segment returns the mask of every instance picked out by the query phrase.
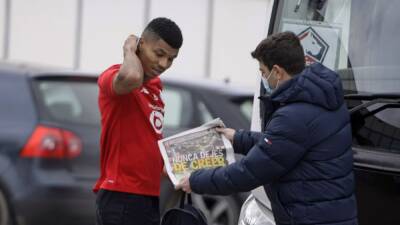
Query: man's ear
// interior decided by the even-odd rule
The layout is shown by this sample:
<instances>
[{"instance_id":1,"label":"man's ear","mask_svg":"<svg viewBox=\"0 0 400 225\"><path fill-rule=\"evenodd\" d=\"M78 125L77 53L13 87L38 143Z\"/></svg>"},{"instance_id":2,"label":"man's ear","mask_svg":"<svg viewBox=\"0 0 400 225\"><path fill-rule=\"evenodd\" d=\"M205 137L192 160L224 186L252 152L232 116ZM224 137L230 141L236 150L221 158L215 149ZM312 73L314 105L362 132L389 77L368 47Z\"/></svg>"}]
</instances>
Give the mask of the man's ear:
<instances>
[{"instance_id":1,"label":"man's ear","mask_svg":"<svg viewBox=\"0 0 400 225\"><path fill-rule=\"evenodd\" d=\"M273 65L272 69L275 70L275 78L279 80L282 80L283 76L284 76L283 71L284 73L284 69L278 65Z\"/></svg>"},{"instance_id":2,"label":"man's ear","mask_svg":"<svg viewBox=\"0 0 400 225\"><path fill-rule=\"evenodd\" d=\"M140 37L138 41L136 50L136 54L138 54L142 51L142 47L144 42L143 38Z\"/></svg>"},{"instance_id":3,"label":"man's ear","mask_svg":"<svg viewBox=\"0 0 400 225\"><path fill-rule=\"evenodd\" d=\"M138 46L144 45L143 44L145 40L144 38L140 37L139 36Z\"/></svg>"},{"instance_id":4,"label":"man's ear","mask_svg":"<svg viewBox=\"0 0 400 225\"><path fill-rule=\"evenodd\" d=\"M280 80L286 80L289 75L286 70L282 67L281 67L278 65L274 65L276 72L277 70L276 74L276 78Z\"/></svg>"}]
</instances>

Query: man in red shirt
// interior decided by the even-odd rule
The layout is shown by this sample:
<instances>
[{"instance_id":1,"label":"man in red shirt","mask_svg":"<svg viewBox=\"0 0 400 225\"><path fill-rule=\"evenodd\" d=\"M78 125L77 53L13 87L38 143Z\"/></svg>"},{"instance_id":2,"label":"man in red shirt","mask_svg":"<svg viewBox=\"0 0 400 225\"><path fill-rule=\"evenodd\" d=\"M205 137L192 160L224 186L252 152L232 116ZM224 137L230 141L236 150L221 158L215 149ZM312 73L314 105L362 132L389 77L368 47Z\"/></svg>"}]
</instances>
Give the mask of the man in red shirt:
<instances>
[{"instance_id":1,"label":"man in red shirt","mask_svg":"<svg viewBox=\"0 0 400 225\"><path fill-rule=\"evenodd\" d=\"M159 224L159 205L158 198L160 190L160 180L163 164L161 155L158 148L157 141L162 138L162 130L164 110L164 104L161 98L162 85L158 76L171 66L177 56L183 40L180 28L172 20L165 18L156 18L149 23L139 38L131 34L126 40L123 47L124 59L122 64L113 65L101 74L98 80L99 90L99 96L98 100L101 117L102 130L100 143L101 149L101 173L93 191L97 193L96 205L97 209L97 220L100 225L154 225Z\"/></svg>"}]
</instances>

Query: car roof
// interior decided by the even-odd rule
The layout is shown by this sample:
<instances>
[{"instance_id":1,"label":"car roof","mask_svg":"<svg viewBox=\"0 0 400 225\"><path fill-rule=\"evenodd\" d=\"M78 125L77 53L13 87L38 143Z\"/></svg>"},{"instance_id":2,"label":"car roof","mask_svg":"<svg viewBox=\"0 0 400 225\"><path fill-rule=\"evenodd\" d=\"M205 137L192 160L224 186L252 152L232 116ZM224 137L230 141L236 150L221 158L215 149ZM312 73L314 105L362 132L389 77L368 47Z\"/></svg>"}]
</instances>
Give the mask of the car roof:
<instances>
[{"instance_id":1,"label":"car roof","mask_svg":"<svg viewBox=\"0 0 400 225\"><path fill-rule=\"evenodd\" d=\"M91 78L96 79L100 75L97 73L91 73L73 70L71 69L64 69L57 67L53 67L35 64L24 63L0 62L0 73L11 73L14 75L18 75L30 77L34 78L65 77L74 77ZM186 78L182 78L177 76L160 76L161 80L168 85L183 86L190 89L195 89L199 90L216 92L229 95L236 96L252 96L255 92L249 88L244 87L237 85L230 84L225 82L202 78L194 78L190 79Z\"/></svg>"},{"instance_id":2,"label":"car roof","mask_svg":"<svg viewBox=\"0 0 400 225\"><path fill-rule=\"evenodd\" d=\"M188 88L209 91L217 92L222 94L242 96L250 96L254 95L254 91L252 89L219 81L209 79L201 78L195 78L191 79L176 77L171 77L165 76L167 77L161 77L162 81L171 85L175 85L184 86Z\"/></svg>"},{"instance_id":3,"label":"car roof","mask_svg":"<svg viewBox=\"0 0 400 225\"><path fill-rule=\"evenodd\" d=\"M95 74L82 72L58 67L54 67L45 65L34 64L24 63L4 62L0 62L0 73L10 72L14 75L26 76L35 78L46 77L55 77L60 76L69 77L67 76L76 77L91 77L96 78L98 75Z\"/></svg>"}]
</instances>

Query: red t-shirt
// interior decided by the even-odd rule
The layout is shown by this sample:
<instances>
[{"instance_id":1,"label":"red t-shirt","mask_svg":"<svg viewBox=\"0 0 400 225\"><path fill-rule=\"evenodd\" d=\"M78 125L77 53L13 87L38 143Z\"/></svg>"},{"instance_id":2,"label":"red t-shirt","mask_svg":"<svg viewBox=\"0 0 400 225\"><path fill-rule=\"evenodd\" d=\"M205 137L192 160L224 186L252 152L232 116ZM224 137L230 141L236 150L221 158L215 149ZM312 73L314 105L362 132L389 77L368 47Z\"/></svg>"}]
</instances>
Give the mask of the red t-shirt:
<instances>
[{"instance_id":1,"label":"red t-shirt","mask_svg":"<svg viewBox=\"0 0 400 225\"><path fill-rule=\"evenodd\" d=\"M162 85L159 78L155 78L135 89L131 93L123 95L117 95L113 89L113 79L117 74L121 65L113 65L101 74L98 80L99 90L99 95L98 102L101 114L101 121L102 129L100 142L101 152L100 156L101 160L101 174L93 190L97 192L100 188L115 191L154 196L159 196L160 190L160 181L163 164L157 141L162 138L162 130L164 110L164 104L160 96L162 89Z\"/></svg>"}]
</instances>

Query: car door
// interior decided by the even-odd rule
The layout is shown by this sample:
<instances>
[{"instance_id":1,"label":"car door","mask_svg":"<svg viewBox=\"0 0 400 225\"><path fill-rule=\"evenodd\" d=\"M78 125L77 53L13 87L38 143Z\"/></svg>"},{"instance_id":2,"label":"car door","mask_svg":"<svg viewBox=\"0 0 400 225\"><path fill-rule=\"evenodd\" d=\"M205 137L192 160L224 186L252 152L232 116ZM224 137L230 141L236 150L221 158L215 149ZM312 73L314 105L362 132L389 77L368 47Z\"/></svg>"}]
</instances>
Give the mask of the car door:
<instances>
[{"instance_id":1,"label":"car door","mask_svg":"<svg viewBox=\"0 0 400 225\"><path fill-rule=\"evenodd\" d=\"M164 123L164 128L163 132L165 137L167 137L192 128L199 126L205 122L210 120L212 117L209 111L204 105L196 96L193 89L187 88L183 86L171 84L164 82L164 88L162 94L162 98L165 104Z\"/></svg>"},{"instance_id":2,"label":"car door","mask_svg":"<svg viewBox=\"0 0 400 225\"><path fill-rule=\"evenodd\" d=\"M164 127L164 136L166 137L201 125L217 117L222 118L224 122L235 127L246 128L249 124L244 115L242 115L239 106L233 106L228 97L204 87L192 84L178 83L170 83L165 81L162 96L165 104ZM236 224L240 210L240 206L246 196L235 195L227 196L222 196L200 195L193 194L192 196L194 205L203 211L208 220L209 224ZM182 192L176 192L168 178L164 177L161 188L160 203L160 208L161 212L165 212L165 210L175 206L179 201ZM245 100L238 99L242 102Z\"/></svg>"},{"instance_id":3,"label":"car door","mask_svg":"<svg viewBox=\"0 0 400 225\"><path fill-rule=\"evenodd\" d=\"M382 224L393 225L400 224L400 216L398 216L398 210L400 207L400 99L400 95L396 98L377 98L368 100L364 100L359 104L351 109L353 134L353 147L355 154L356 195L358 203L359 223L363 225ZM348 104L351 106L356 100L349 100Z\"/></svg>"}]
</instances>

